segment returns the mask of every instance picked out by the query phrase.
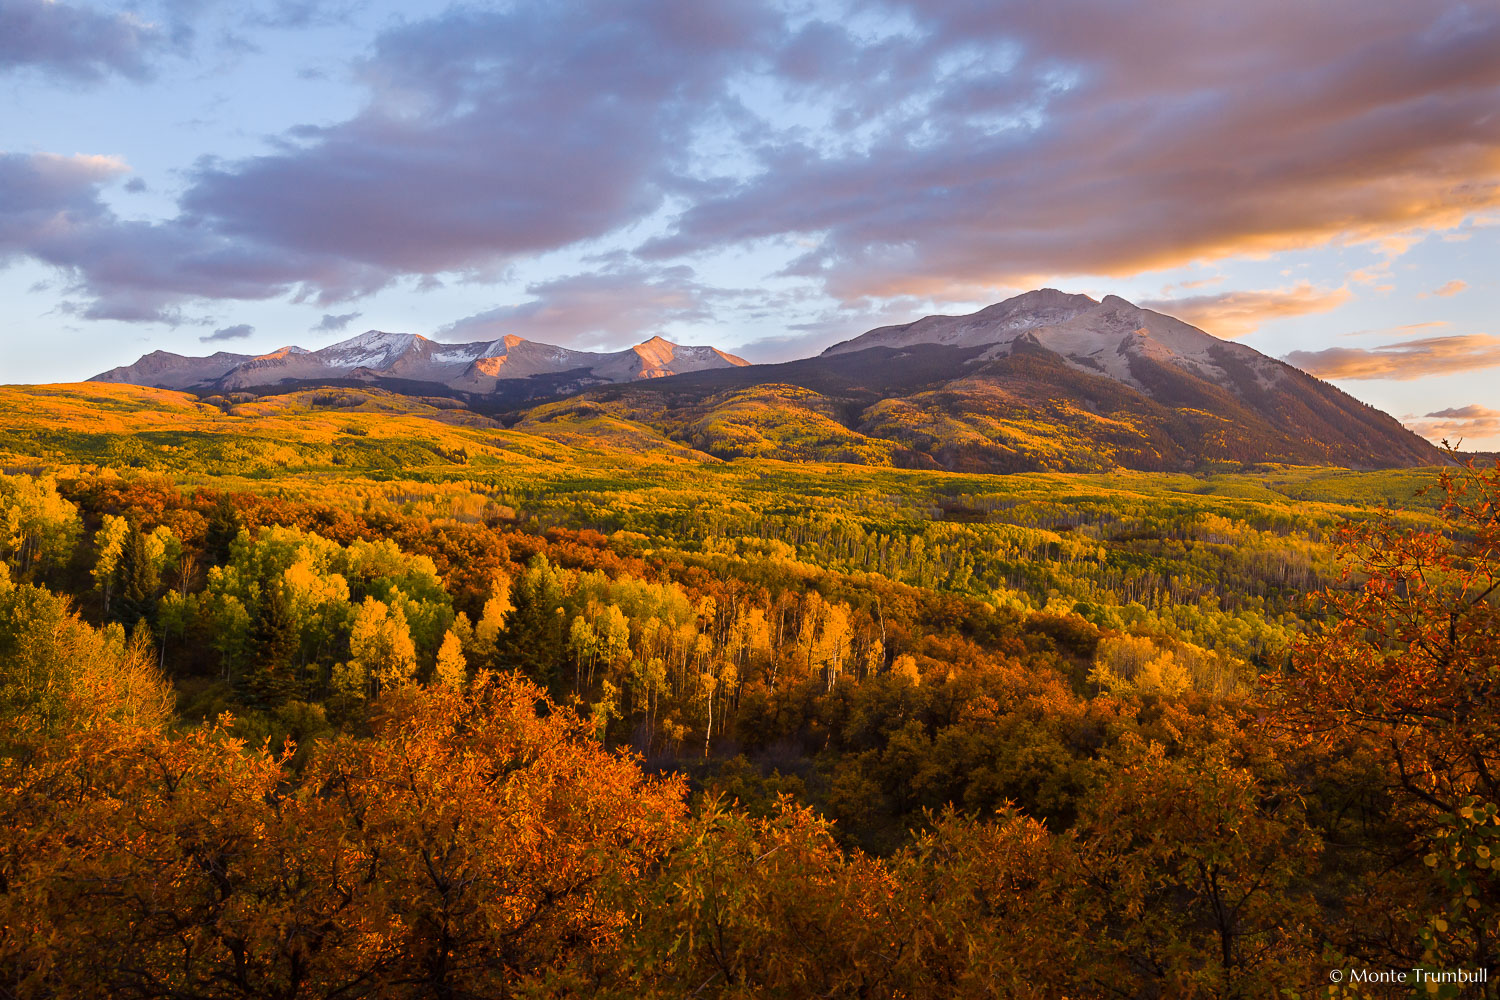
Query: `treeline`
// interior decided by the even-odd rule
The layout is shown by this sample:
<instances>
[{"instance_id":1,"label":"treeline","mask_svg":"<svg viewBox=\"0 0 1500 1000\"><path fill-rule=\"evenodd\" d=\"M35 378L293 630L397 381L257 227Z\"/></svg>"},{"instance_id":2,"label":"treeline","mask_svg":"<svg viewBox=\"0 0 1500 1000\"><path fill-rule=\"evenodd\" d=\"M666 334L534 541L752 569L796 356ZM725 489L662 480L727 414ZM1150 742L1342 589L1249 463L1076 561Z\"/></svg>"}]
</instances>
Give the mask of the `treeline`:
<instances>
[{"instance_id":1,"label":"treeline","mask_svg":"<svg viewBox=\"0 0 1500 1000\"><path fill-rule=\"evenodd\" d=\"M542 522L597 525L601 533L633 532L664 546L753 554L787 545L801 560L845 573L876 573L910 585L1043 606L1059 594L1104 605L1139 603L1147 607L1212 600L1228 612L1285 613L1299 595L1327 584L1335 576L1329 535L1336 529L1332 519L1268 511L1263 503L1234 511L1239 521L1187 505L1143 503L1139 498L1113 498L1112 505L1092 500L1065 507L965 495L961 509L877 502L858 510L854 497L840 497L813 505L776 498L760 509L742 501L660 511L606 494L559 497L539 491L531 495L506 494L506 501L536 510Z\"/></svg>"},{"instance_id":2,"label":"treeline","mask_svg":"<svg viewBox=\"0 0 1500 1000\"><path fill-rule=\"evenodd\" d=\"M1097 798L1066 838L1012 811L980 822L948 811L911 845L884 860L841 850L824 821L784 800L761 818L718 803L689 812L680 779L645 777L630 760L602 751L577 717L560 709L537 715L538 688L486 673L458 693L443 687L394 687L379 696L368 734L325 739L300 759L247 745L210 726L177 735L136 722L60 720L3 769L5 822L0 838L0 972L11 997L248 997L881 996L1021 995L1054 988L1095 996L1107 986L1269 986L1302 976L1309 949L1303 928L1281 926L1308 903L1285 889L1317 856L1299 841L1295 817L1259 816L1257 779L1216 759L1209 785L1200 769L1144 744L1123 750L1115 792ZM1216 873L1206 881L1134 836L1161 822L1181 858L1213 857ZM1244 843L1225 853L1210 834L1216 823L1250 824ZM1244 914L1231 926L1214 924L1211 900L1224 893ZM1100 924L1117 907L1143 919ZM1161 962L1159 973L1143 974L1141 961Z\"/></svg>"}]
</instances>

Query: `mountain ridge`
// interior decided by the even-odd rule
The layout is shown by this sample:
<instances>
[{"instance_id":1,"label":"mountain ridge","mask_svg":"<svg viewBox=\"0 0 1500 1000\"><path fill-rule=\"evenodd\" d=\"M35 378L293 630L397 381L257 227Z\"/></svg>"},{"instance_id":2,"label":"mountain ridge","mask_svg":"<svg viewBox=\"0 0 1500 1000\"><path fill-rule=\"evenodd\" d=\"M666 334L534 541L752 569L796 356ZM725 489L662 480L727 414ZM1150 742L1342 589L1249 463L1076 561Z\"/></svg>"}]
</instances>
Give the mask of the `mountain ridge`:
<instances>
[{"instance_id":1,"label":"mountain ridge","mask_svg":"<svg viewBox=\"0 0 1500 1000\"><path fill-rule=\"evenodd\" d=\"M251 390L330 379L429 383L467 394L493 393L506 380L577 373L576 382L602 384L640 378L652 378L715 367L746 366L749 362L711 346L678 345L658 336L618 352L581 352L510 335L491 341L450 344L415 334L372 330L314 351L291 345L260 356L220 352L200 358L154 350L133 364L101 372L87 381L116 382L174 389L199 389L216 392Z\"/></svg>"},{"instance_id":2,"label":"mountain ridge","mask_svg":"<svg viewBox=\"0 0 1500 1000\"><path fill-rule=\"evenodd\" d=\"M522 421L531 427L560 426L594 404L721 458L755 455L795 460L842 455L848 460L972 472L1149 470L1188 471L1224 464L1288 463L1377 468L1438 464L1442 453L1389 415L1294 367L1113 295L1103 300L1041 288L963 316L933 316L875 330L832 346L816 357L776 365L683 375L654 384L592 389L573 401L537 406Z\"/></svg>"},{"instance_id":3,"label":"mountain ridge","mask_svg":"<svg viewBox=\"0 0 1500 1000\"><path fill-rule=\"evenodd\" d=\"M487 342L448 345L416 335L371 331L312 353L291 347L255 358L221 352L200 360L157 352L95 378L217 393L296 387L373 384L411 395L452 395L535 432L577 439L590 433L622 433L636 445L654 437L664 450L688 446L718 458L755 456L792 460L831 460L969 472L1150 470L1179 471L1270 462L1376 468L1437 464L1442 453L1389 415L1290 365L1114 295L1099 300L1050 288L1027 292L963 316L930 316L905 324L881 327L794 362L755 366L715 348L676 345L657 336L618 353L580 352L510 336Z\"/></svg>"}]
</instances>

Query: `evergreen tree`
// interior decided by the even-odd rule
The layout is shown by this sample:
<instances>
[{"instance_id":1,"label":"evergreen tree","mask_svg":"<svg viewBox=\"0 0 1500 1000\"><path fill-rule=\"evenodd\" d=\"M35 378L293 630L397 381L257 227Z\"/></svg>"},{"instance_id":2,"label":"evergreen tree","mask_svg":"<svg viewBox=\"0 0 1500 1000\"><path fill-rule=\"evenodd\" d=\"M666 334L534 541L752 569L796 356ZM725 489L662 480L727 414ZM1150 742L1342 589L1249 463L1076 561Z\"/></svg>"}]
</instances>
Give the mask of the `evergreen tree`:
<instances>
[{"instance_id":1,"label":"evergreen tree","mask_svg":"<svg viewBox=\"0 0 1500 1000\"><path fill-rule=\"evenodd\" d=\"M118 595L113 607L114 617L129 629L150 617L154 609L156 595L159 585L159 573L148 549L146 536L140 529L138 523L132 522L123 542L116 570Z\"/></svg>"},{"instance_id":2,"label":"evergreen tree","mask_svg":"<svg viewBox=\"0 0 1500 1000\"><path fill-rule=\"evenodd\" d=\"M263 586L258 611L251 625L250 648L250 662L242 679L242 695L247 704L260 708L273 709L296 695L298 687L295 666L300 650L299 637L285 598L284 590L278 582L267 581Z\"/></svg>"},{"instance_id":3,"label":"evergreen tree","mask_svg":"<svg viewBox=\"0 0 1500 1000\"><path fill-rule=\"evenodd\" d=\"M562 668L567 656L567 637L563 607L564 590L561 574L543 554L532 557L510 596L514 605L506 619L506 627L496 635L496 661L503 667L520 673L546 689L555 699L563 695L564 672Z\"/></svg>"},{"instance_id":4,"label":"evergreen tree","mask_svg":"<svg viewBox=\"0 0 1500 1000\"><path fill-rule=\"evenodd\" d=\"M231 546L243 527L243 521L237 509L230 500L227 494L221 494L218 501L210 513L205 532L204 552L212 565L222 565L228 561Z\"/></svg>"}]
</instances>

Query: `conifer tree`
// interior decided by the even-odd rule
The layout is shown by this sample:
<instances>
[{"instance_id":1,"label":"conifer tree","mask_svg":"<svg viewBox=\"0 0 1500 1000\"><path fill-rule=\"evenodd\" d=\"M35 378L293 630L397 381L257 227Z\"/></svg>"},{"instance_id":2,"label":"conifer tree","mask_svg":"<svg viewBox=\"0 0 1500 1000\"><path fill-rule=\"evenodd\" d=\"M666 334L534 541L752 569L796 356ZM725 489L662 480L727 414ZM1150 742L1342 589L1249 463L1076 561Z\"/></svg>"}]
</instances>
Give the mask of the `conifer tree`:
<instances>
[{"instance_id":1,"label":"conifer tree","mask_svg":"<svg viewBox=\"0 0 1500 1000\"><path fill-rule=\"evenodd\" d=\"M242 679L243 693L248 704L272 710L297 694L295 665L299 650L299 638L287 604L283 588L276 582L268 582L263 586L260 604L251 627L250 662Z\"/></svg>"},{"instance_id":2,"label":"conifer tree","mask_svg":"<svg viewBox=\"0 0 1500 1000\"><path fill-rule=\"evenodd\" d=\"M207 557L211 564L221 565L229 560L230 548L243 526L243 521L239 513L227 495L221 494L218 501L210 513L205 531L204 545Z\"/></svg>"},{"instance_id":3,"label":"conifer tree","mask_svg":"<svg viewBox=\"0 0 1500 1000\"><path fill-rule=\"evenodd\" d=\"M511 595L514 606L506 620L506 628L496 635L496 660L503 668L515 671L544 687L555 697L561 697L564 673L561 668L567 654L567 637L563 607L564 590L561 575L543 554L533 557L520 577Z\"/></svg>"},{"instance_id":4,"label":"conifer tree","mask_svg":"<svg viewBox=\"0 0 1500 1000\"><path fill-rule=\"evenodd\" d=\"M118 596L113 609L115 618L128 628L149 617L154 609L155 598L159 583L159 573L148 549L146 537L137 523L132 522L123 542L116 571Z\"/></svg>"}]
</instances>

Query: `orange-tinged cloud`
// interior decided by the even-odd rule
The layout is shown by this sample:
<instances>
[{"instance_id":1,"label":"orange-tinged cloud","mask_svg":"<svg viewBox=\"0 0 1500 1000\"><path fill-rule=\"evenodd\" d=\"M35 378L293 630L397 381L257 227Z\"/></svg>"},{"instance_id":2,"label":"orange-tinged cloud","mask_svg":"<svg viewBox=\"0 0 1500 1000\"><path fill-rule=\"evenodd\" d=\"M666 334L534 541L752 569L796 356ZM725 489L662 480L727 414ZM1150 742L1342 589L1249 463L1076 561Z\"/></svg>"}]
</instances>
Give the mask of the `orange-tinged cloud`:
<instances>
[{"instance_id":1,"label":"orange-tinged cloud","mask_svg":"<svg viewBox=\"0 0 1500 1000\"><path fill-rule=\"evenodd\" d=\"M1284 361L1321 378L1332 380L1354 380L1377 379L1411 380L1430 375L1440 375L1491 367L1500 365L1500 337L1478 334L1424 338L1366 349L1337 347L1316 351L1294 351L1284 357Z\"/></svg>"},{"instance_id":2,"label":"orange-tinged cloud","mask_svg":"<svg viewBox=\"0 0 1500 1000\"><path fill-rule=\"evenodd\" d=\"M1439 297L1450 297L1464 291L1468 286L1465 281L1456 279L1448 282L1429 294Z\"/></svg>"},{"instance_id":3,"label":"orange-tinged cloud","mask_svg":"<svg viewBox=\"0 0 1500 1000\"><path fill-rule=\"evenodd\" d=\"M640 254L659 268L763 245L798 256L781 273L835 299L847 315L877 307L871 299L997 300L1006 291L1326 244L1364 243L1388 259L1352 280L1384 283L1388 260L1433 231L1461 232L1500 212L1500 5L1462 0L1362 0L1128 4L1113 0L975 4L972 0L888 0L890 33L841 18L805 17L763 0L645 4L629 18L599 0L563 4L459 5L379 31L356 75L369 92L347 119L298 125L263 154L204 157L186 172L176 211L153 223L120 216L98 190L115 169L108 164L60 164L38 155L0 157L0 259L28 258L67 273L83 316L163 322L197 300L291 297L327 306L383 290L402 278L485 280L513 265L558 253ZM19 59L3 11L74 5L0 1L0 70ZM1216 314L1225 336L1252 328L1222 300ZM127 71L120 58L86 63L74 76ZM565 326L564 313L526 304L527 316Z\"/></svg>"},{"instance_id":4,"label":"orange-tinged cloud","mask_svg":"<svg viewBox=\"0 0 1500 1000\"><path fill-rule=\"evenodd\" d=\"M1400 334L1409 334L1419 330L1445 327L1450 325L1448 321L1440 320L1435 320L1389 327L1350 331L1340 335L1344 337L1373 336L1388 336Z\"/></svg>"},{"instance_id":5,"label":"orange-tinged cloud","mask_svg":"<svg viewBox=\"0 0 1500 1000\"><path fill-rule=\"evenodd\" d=\"M1114 277L1224 258L1359 242L1393 257L1434 231L1452 231L1500 207L1500 119L1493 114L1500 88L1500 10L1374 1L1357 7L1272 0L1254 5L1139 5L1079 0L1030 5L976 5L955 0L932 0L909 7L928 30L865 61L853 42L846 60L835 49L824 62L849 73L811 81L816 96L841 95L841 113L871 130L870 142L821 144L788 139L764 145L762 173L695 202L675 220L674 230L640 249L662 259L755 240L806 238L816 242L785 273L817 279L841 302L901 294L962 298L969 286L1029 286L1031 275ZM896 65L930 87L945 43L974 47L1002 40L1025 54L1004 79L958 80L932 103L914 102L875 70ZM992 120L1027 123L991 129Z\"/></svg>"},{"instance_id":6,"label":"orange-tinged cloud","mask_svg":"<svg viewBox=\"0 0 1500 1000\"><path fill-rule=\"evenodd\" d=\"M1500 410L1474 404L1462 407L1450 408L1428 413L1423 418L1408 417L1405 422L1410 429L1435 442L1445 440L1453 442L1496 437L1500 437Z\"/></svg>"},{"instance_id":7,"label":"orange-tinged cloud","mask_svg":"<svg viewBox=\"0 0 1500 1000\"><path fill-rule=\"evenodd\" d=\"M1223 339L1234 339L1254 332L1264 323L1274 319L1331 311L1350 299L1352 295L1347 288L1325 289L1304 282L1294 287L1278 289L1233 291L1210 295L1142 302L1143 306L1179 318Z\"/></svg>"}]
</instances>

